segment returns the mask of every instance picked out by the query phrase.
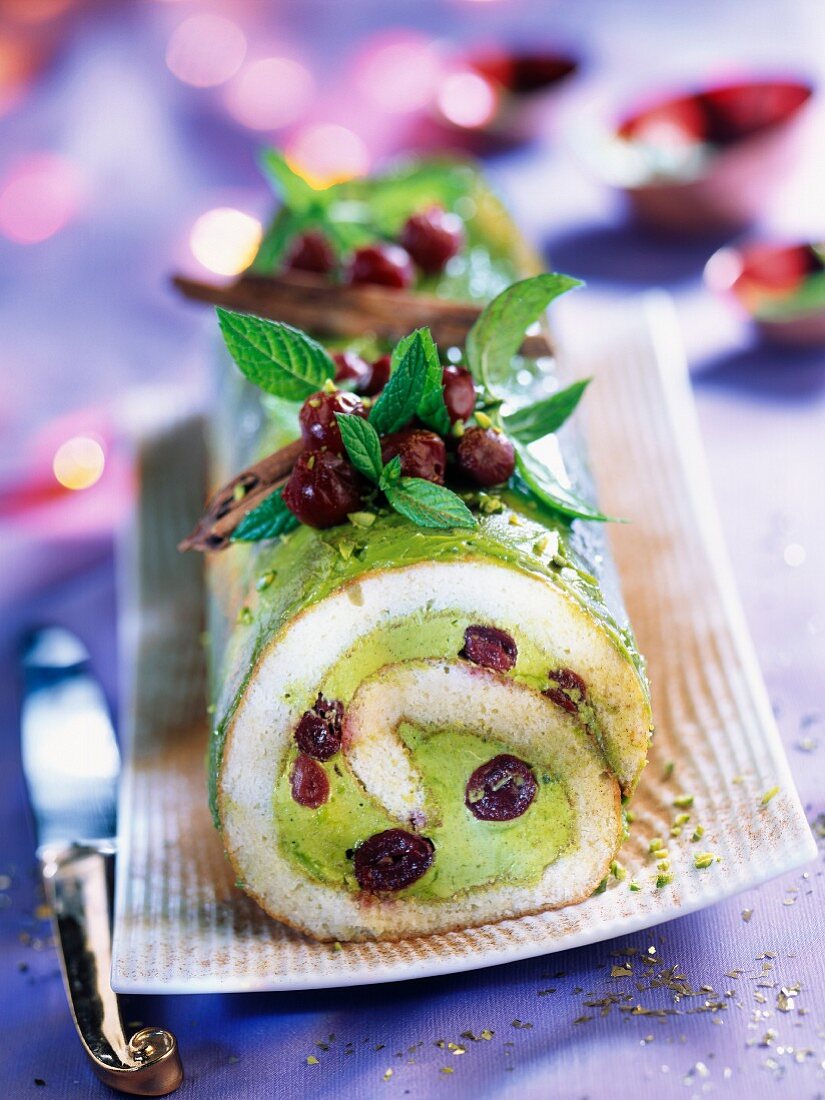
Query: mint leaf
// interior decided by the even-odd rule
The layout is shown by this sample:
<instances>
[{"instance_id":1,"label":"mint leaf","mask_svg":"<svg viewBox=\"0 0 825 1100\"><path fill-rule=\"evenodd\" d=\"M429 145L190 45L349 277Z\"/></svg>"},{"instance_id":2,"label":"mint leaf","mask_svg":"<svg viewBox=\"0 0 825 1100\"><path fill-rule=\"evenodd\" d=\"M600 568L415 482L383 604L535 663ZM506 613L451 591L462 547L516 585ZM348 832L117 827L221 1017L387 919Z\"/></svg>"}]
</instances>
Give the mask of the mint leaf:
<instances>
[{"instance_id":1,"label":"mint leaf","mask_svg":"<svg viewBox=\"0 0 825 1100\"><path fill-rule=\"evenodd\" d=\"M451 490L420 478L401 477L397 484L385 486L384 491L388 501L393 509L411 520L419 526L430 528L464 528L476 526L476 520L461 499Z\"/></svg>"},{"instance_id":2,"label":"mint leaf","mask_svg":"<svg viewBox=\"0 0 825 1100\"><path fill-rule=\"evenodd\" d=\"M376 484L380 481L383 471L380 438L374 427L367 420L352 414L335 413L346 451L350 460L357 470Z\"/></svg>"},{"instance_id":3,"label":"mint leaf","mask_svg":"<svg viewBox=\"0 0 825 1100\"><path fill-rule=\"evenodd\" d=\"M335 376L335 365L323 347L304 333L291 326L228 310L218 307L217 312L220 326L227 348L243 374L255 385L267 392L287 400L300 401L320 389L325 381Z\"/></svg>"},{"instance_id":4,"label":"mint leaf","mask_svg":"<svg viewBox=\"0 0 825 1100\"><path fill-rule=\"evenodd\" d=\"M316 190L301 176L292 169L283 155L272 147L262 151L259 161L265 176L288 210L296 214L306 213L311 207L323 205L323 192Z\"/></svg>"},{"instance_id":5,"label":"mint leaf","mask_svg":"<svg viewBox=\"0 0 825 1100\"><path fill-rule=\"evenodd\" d=\"M275 538L297 527L300 523L282 500L282 490L278 488L258 505L244 516L231 535L230 540L234 542L249 542Z\"/></svg>"},{"instance_id":6,"label":"mint leaf","mask_svg":"<svg viewBox=\"0 0 825 1100\"><path fill-rule=\"evenodd\" d=\"M389 434L402 428L416 415L422 396L428 371L428 338L431 345L432 339L428 330L419 329L402 339L396 346L392 354L392 371L389 381L382 391L370 413L369 420L379 435Z\"/></svg>"},{"instance_id":7,"label":"mint leaf","mask_svg":"<svg viewBox=\"0 0 825 1100\"><path fill-rule=\"evenodd\" d=\"M511 374L511 361L521 346L526 329L539 318L550 302L570 289L583 285L580 280L558 273L546 273L516 283L507 288L487 305L470 330L466 342L466 357L471 371L488 392L494 394L497 387L504 386Z\"/></svg>"},{"instance_id":8,"label":"mint leaf","mask_svg":"<svg viewBox=\"0 0 825 1100\"><path fill-rule=\"evenodd\" d=\"M417 415L427 426L440 435L446 435L450 432L451 423L444 399L443 371L436 345L428 329L422 329L422 340L427 363L422 393L417 408Z\"/></svg>"},{"instance_id":9,"label":"mint leaf","mask_svg":"<svg viewBox=\"0 0 825 1100\"><path fill-rule=\"evenodd\" d=\"M547 398L503 416L503 427L516 442L528 444L558 430L571 414L580 400L591 379L585 379L578 381Z\"/></svg>"},{"instance_id":10,"label":"mint leaf","mask_svg":"<svg viewBox=\"0 0 825 1100\"><path fill-rule=\"evenodd\" d=\"M572 490L562 484L542 462L534 457L523 444L515 443L517 469L521 478L538 499L548 507L569 517L597 521L608 522L612 518L607 516L581 498Z\"/></svg>"},{"instance_id":11,"label":"mint leaf","mask_svg":"<svg viewBox=\"0 0 825 1100\"><path fill-rule=\"evenodd\" d=\"M386 493L387 489L392 487L398 483L401 477L401 461L400 456L396 455L384 466L379 482L379 488Z\"/></svg>"}]
</instances>

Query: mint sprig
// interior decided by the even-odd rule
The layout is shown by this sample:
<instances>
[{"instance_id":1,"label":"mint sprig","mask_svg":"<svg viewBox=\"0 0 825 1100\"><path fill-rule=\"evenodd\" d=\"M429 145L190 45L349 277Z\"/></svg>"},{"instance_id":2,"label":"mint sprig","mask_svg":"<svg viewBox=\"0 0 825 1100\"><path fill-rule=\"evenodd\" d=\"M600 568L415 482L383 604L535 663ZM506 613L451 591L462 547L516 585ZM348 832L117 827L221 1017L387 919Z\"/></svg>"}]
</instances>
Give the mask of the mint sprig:
<instances>
[{"instance_id":1,"label":"mint sprig","mask_svg":"<svg viewBox=\"0 0 825 1100\"><path fill-rule=\"evenodd\" d=\"M322 346L302 331L284 323L276 322L218 307L217 315L225 343L236 364L249 381L270 394L293 401L301 401L320 389L326 381L335 378L335 364Z\"/></svg>"},{"instance_id":2,"label":"mint sprig","mask_svg":"<svg viewBox=\"0 0 825 1100\"><path fill-rule=\"evenodd\" d=\"M438 529L449 528L471 528L477 526L477 521L462 500L451 490L421 478L401 477L396 484L388 484L384 490L388 501L393 509L419 526Z\"/></svg>"},{"instance_id":3,"label":"mint sprig","mask_svg":"<svg viewBox=\"0 0 825 1100\"><path fill-rule=\"evenodd\" d=\"M232 542L249 542L275 538L299 526L299 521L287 507L282 498L282 490L278 488L253 509L246 514L229 537Z\"/></svg>"},{"instance_id":4,"label":"mint sprig","mask_svg":"<svg viewBox=\"0 0 825 1100\"><path fill-rule=\"evenodd\" d=\"M551 301L571 289L583 285L580 280L558 273L546 273L513 284L502 292L485 307L468 334L465 348L468 367L490 396L502 396L500 391L512 376L511 361L521 346L526 329L539 318Z\"/></svg>"},{"instance_id":5,"label":"mint sprig","mask_svg":"<svg viewBox=\"0 0 825 1100\"><path fill-rule=\"evenodd\" d=\"M531 454L526 446L515 442L516 464L518 474L529 490L546 506L570 518L604 522L610 522L612 518L604 514L582 498L572 489L562 484L544 463Z\"/></svg>"},{"instance_id":6,"label":"mint sprig","mask_svg":"<svg viewBox=\"0 0 825 1100\"><path fill-rule=\"evenodd\" d=\"M503 428L516 442L528 444L558 430L574 411L591 380L587 378L576 382L549 397L517 410L502 417Z\"/></svg>"},{"instance_id":7,"label":"mint sprig","mask_svg":"<svg viewBox=\"0 0 825 1100\"><path fill-rule=\"evenodd\" d=\"M423 395L428 374L430 345L434 346L428 329L418 329L400 341L392 353L391 372L390 379L373 406L368 419L380 436L401 430L416 415Z\"/></svg>"},{"instance_id":8,"label":"mint sprig","mask_svg":"<svg viewBox=\"0 0 825 1100\"><path fill-rule=\"evenodd\" d=\"M367 478L377 485L380 481L384 467L382 462L380 437L373 426L367 421L356 415L344 413L336 413L336 418L347 454L354 467Z\"/></svg>"}]
</instances>

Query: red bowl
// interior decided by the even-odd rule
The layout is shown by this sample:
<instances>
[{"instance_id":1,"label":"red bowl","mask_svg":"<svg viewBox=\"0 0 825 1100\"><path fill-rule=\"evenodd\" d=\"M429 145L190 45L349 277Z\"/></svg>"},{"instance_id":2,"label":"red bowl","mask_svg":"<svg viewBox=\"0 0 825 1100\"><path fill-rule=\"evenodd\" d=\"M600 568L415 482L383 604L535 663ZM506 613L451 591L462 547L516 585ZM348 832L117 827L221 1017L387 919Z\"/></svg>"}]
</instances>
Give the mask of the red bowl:
<instances>
[{"instance_id":1,"label":"red bowl","mask_svg":"<svg viewBox=\"0 0 825 1100\"><path fill-rule=\"evenodd\" d=\"M721 249L712 256L705 267L705 282L711 289L733 301L753 322L762 335L773 341L787 344L812 346L825 343L825 242L798 242L794 243L759 243Z\"/></svg>"},{"instance_id":2,"label":"red bowl","mask_svg":"<svg viewBox=\"0 0 825 1100\"><path fill-rule=\"evenodd\" d=\"M458 60L455 71L469 73L482 80L489 90L489 111L480 121L465 124L439 99L436 109L437 119L455 133L465 133L470 136L487 135L495 139L516 143L534 139L544 128L553 101L560 89L580 68L580 60L564 51L538 50L490 50L468 55Z\"/></svg>"},{"instance_id":3,"label":"red bowl","mask_svg":"<svg viewBox=\"0 0 825 1100\"><path fill-rule=\"evenodd\" d=\"M657 227L680 231L738 231L758 217L793 163L799 146L800 126L814 86L797 79L757 79L713 86L657 101L622 117L613 130L610 153L614 170L614 182L624 189L639 219Z\"/></svg>"}]
</instances>

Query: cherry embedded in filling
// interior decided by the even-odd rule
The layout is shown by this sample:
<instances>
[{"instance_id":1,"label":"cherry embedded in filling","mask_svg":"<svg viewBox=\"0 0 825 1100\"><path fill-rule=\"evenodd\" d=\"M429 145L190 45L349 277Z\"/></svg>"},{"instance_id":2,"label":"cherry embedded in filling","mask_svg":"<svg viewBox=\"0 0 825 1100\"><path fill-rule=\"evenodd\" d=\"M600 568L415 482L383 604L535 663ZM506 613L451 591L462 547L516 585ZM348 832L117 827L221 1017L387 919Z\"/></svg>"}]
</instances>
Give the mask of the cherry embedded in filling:
<instances>
[{"instance_id":1,"label":"cherry embedded in filling","mask_svg":"<svg viewBox=\"0 0 825 1100\"><path fill-rule=\"evenodd\" d=\"M429 209L413 215L405 223L400 236L400 242L412 258L417 267L426 274L436 274L442 271L449 260L461 250L464 242L463 222L459 216L448 212L437 205Z\"/></svg>"},{"instance_id":2,"label":"cherry embedded in filling","mask_svg":"<svg viewBox=\"0 0 825 1100\"><path fill-rule=\"evenodd\" d=\"M491 428L474 427L465 432L459 442L457 452L457 461L459 469L469 480L482 487L490 487L507 481L515 470L515 452L512 442L502 433Z\"/></svg>"},{"instance_id":3,"label":"cherry embedded in filling","mask_svg":"<svg viewBox=\"0 0 825 1100\"><path fill-rule=\"evenodd\" d=\"M360 510L363 503L362 491L363 481L355 469L338 454L325 450L304 452L297 461L283 491L283 501L301 523L317 528L326 528L344 522L349 514Z\"/></svg>"},{"instance_id":4,"label":"cherry embedded in filling","mask_svg":"<svg viewBox=\"0 0 825 1100\"><path fill-rule=\"evenodd\" d=\"M327 701L320 693L312 708L304 712L295 730L295 742L302 753L317 760L327 761L341 749L342 733L343 705L339 700Z\"/></svg>"},{"instance_id":5,"label":"cherry embedded in filling","mask_svg":"<svg viewBox=\"0 0 825 1100\"><path fill-rule=\"evenodd\" d=\"M578 68L577 62L571 57L546 53L511 53L501 52L474 59L472 63L475 70L515 95L525 95L544 90L558 83Z\"/></svg>"},{"instance_id":6,"label":"cherry embedded in filling","mask_svg":"<svg viewBox=\"0 0 825 1100\"><path fill-rule=\"evenodd\" d=\"M535 797L538 787L533 771L527 763L509 754L500 754L475 770L468 780L465 793L465 805L477 819L487 821L509 821L521 816L526 812Z\"/></svg>"},{"instance_id":7,"label":"cherry embedded in filling","mask_svg":"<svg viewBox=\"0 0 825 1100\"><path fill-rule=\"evenodd\" d=\"M443 369L442 376L444 400L450 420L454 423L460 420L466 420L471 416L475 408L476 396L474 382L470 371L453 365L448 365Z\"/></svg>"},{"instance_id":8,"label":"cherry embedded in filling","mask_svg":"<svg viewBox=\"0 0 825 1100\"><path fill-rule=\"evenodd\" d=\"M299 414L299 422L302 440L308 449L325 449L342 455L345 449L335 413L352 414L366 419L367 412L359 396L344 390L336 390L328 392L322 390L312 395L304 401Z\"/></svg>"},{"instance_id":9,"label":"cherry embedded in filling","mask_svg":"<svg viewBox=\"0 0 825 1100\"><path fill-rule=\"evenodd\" d=\"M348 282L353 285L375 284L397 289L405 289L411 286L414 280L414 270L409 254L402 247L389 243L381 242L358 249L353 255L347 270Z\"/></svg>"},{"instance_id":10,"label":"cherry embedded in filling","mask_svg":"<svg viewBox=\"0 0 825 1100\"><path fill-rule=\"evenodd\" d=\"M382 461L384 465L397 455L401 461L401 474L405 476L421 478L440 485L444 484L447 456L445 443L437 434L426 429L408 428L385 436L381 442Z\"/></svg>"},{"instance_id":11,"label":"cherry embedded in filling","mask_svg":"<svg viewBox=\"0 0 825 1100\"><path fill-rule=\"evenodd\" d=\"M335 253L326 238L320 232L308 232L295 238L286 256L284 265L287 270L297 270L320 274L326 274L332 271L336 264Z\"/></svg>"},{"instance_id":12,"label":"cherry embedded in filling","mask_svg":"<svg viewBox=\"0 0 825 1100\"><path fill-rule=\"evenodd\" d=\"M308 808L317 809L329 799L329 780L324 770L316 761L305 755L299 755L294 764L290 778L292 798L299 804Z\"/></svg>"},{"instance_id":13,"label":"cherry embedded in filling","mask_svg":"<svg viewBox=\"0 0 825 1100\"><path fill-rule=\"evenodd\" d=\"M460 656L480 666L498 671L509 671L515 666L518 654L516 643L510 634L496 627L481 625L471 625L466 628L464 634L464 648L459 652Z\"/></svg>"},{"instance_id":14,"label":"cherry embedded in filling","mask_svg":"<svg viewBox=\"0 0 825 1100\"><path fill-rule=\"evenodd\" d=\"M359 886L364 890L371 892L397 891L409 886L422 877L433 863L435 851L430 839L396 828L373 835L356 848L354 854L354 873Z\"/></svg>"},{"instance_id":15,"label":"cherry embedded in filling","mask_svg":"<svg viewBox=\"0 0 825 1100\"><path fill-rule=\"evenodd\" d=\"M549 678L552 685L541 693L546 696L569 713L576 714L579 706L586 698L586 683L579 675L569 668L560 668L549 672Z\"/></svg>"}]
</instances>

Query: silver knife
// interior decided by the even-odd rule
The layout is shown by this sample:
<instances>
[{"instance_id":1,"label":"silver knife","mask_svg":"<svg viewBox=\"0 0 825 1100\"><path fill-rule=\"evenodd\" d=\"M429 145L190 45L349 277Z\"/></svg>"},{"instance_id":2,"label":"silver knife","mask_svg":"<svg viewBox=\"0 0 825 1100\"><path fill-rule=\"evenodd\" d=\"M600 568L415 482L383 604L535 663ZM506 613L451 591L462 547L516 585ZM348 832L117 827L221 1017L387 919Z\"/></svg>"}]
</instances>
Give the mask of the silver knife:
<instances>
[{"instance_id":1,"label":"silver knife","mask_svg":"<svg viewBox=\"0 0 825 1100\"><path fill-rule=\"evenodd\" d=\"M91 672L88 652L78 638L63 628L49 627L30 634L21 653L24 682L21 725L23 767L38 834L38 856L52 919L66 992L77 1032L97 1076L113 1089L139 1096L164 1096L178 1088L183 1076L176 1040L168 1031L144 1026L127 1040L117 997L110 985L111 953L111 882L116 839L116 804L120 757L103 690Z\"/></svg>"}]
</instances>

